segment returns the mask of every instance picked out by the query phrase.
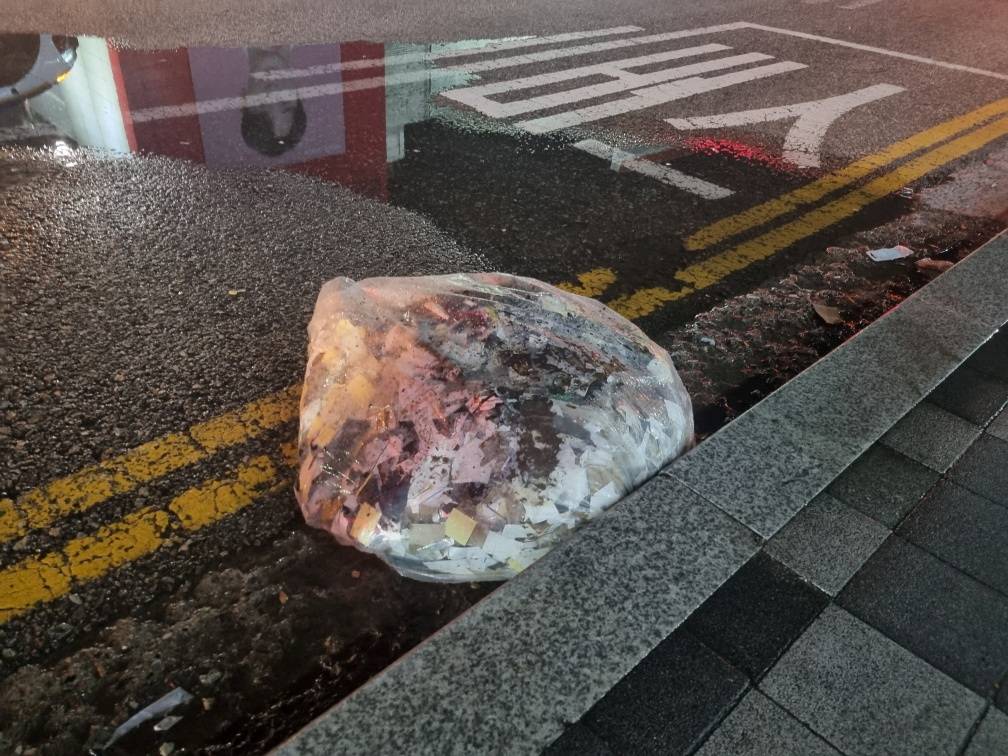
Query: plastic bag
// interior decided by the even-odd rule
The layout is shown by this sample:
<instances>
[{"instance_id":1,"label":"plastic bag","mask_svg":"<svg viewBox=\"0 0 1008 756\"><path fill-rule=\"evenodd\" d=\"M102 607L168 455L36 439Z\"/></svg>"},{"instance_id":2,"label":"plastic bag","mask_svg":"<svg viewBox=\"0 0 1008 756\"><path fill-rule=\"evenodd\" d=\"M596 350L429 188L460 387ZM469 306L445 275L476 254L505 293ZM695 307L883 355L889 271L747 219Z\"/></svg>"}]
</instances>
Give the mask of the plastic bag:
<instances>
[{"instance_id":1,"label":"plastic bag","mask_svg":"<svg viewBox=\"0 0 1008 756\"><path fill-rule=\"evenodd\" d=\"M330 531L339 541L380 556L404 576L435 581L502 580L520 572L581 523L596 516L689 447L693 438L692 404L668 354L625 319L598 302L531 279L498 273L407 278L334 279L322 287L309 328L308 362L301 404L297 497L308 524Z\"/></svg>"}]
</instances>

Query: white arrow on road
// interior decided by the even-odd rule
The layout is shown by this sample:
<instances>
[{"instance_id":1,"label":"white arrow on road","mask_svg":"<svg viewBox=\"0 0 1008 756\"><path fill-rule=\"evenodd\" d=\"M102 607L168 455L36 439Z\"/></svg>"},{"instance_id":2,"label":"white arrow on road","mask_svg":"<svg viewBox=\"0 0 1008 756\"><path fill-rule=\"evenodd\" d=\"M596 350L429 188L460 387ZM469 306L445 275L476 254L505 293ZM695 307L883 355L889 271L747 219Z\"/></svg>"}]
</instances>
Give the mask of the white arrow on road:
<instances>
[{"instance_id":1,"label":"white arrow on road","mask_svg":"<svg viewBox=\"0 0 1008 756\"><path fill-rule=\"evenodd\" d=\"M667 123L680 130L725 128L771 121L797 119L786 135L784 142L783 157L801 167L817 167L821 164L820 151L825 134L834 121L857 107L903 91L904 87L888 84L879 84L834 97L783 106L698 117L666 119Z\"/></svg>"}]
</instances>

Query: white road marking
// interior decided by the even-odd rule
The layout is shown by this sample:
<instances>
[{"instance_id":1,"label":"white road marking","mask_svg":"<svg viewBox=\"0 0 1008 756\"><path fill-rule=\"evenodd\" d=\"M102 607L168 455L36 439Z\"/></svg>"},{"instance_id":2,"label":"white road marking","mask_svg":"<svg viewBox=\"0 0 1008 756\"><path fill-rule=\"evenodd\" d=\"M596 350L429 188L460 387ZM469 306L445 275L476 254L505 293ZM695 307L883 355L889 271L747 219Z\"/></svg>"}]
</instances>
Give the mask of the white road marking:
<instances>
[{"instance_id":1,"label":"white road marking","mask_svg":"<svg viewBox=\"0 0 1008 756\"><path fill-rule=\"evenodd\" d=\"M391 85L415 82L428 82L443 76L455 81L459 75L459 71L448 69L425 69L362 79L307 86L241 96L208 100L171 106L160 106L134 111L130 116L133 122L138 123L203 114L296 100L300 100L385 87Z\"/></svg>"},{"instance_id":2,"label":"white road marking","mask_svg":"<svg viewBox=\"0 0 1008 756\"><path fill-rule=\"evenodd\" d=\"M647 160L628 152L615 148L593 139L586 139L573 144L574 147L594 156L609 161L612 170L626 169L655 179L664 184L678 188L706 199L722 199L732 195L733 191L666 166Z\"/></svg>"},{"instance_id":3,"label":"white road marking","mask_svg":"<svg viewBox=\"0 0 1008 756\"><path fill-rule=\"evenodd\" d=\"M542 134L663 104L694 95L758 79L807 68L805 64L789 61L748 68L740 71L713 77L696 77L653 86L633 91L631 96L600 104L545 117L518 122L517 126L531 133Z\"/></svg>"},{"instance_id":4,"label":"white road marking","mask_svg":"<svg viewBox=\"0 0 1008 756\"><path fill-rule=\"evenodd\" d=\"M852 10L862 8L882 2L882 0L855 0L855 2L839 6L842 9Z\"/></svg>"},{"instance_id":5,"label":"white road marking","mask_svg":"<svg viewBox=\"0 0 1008 756\"><path fill-rule=\"evenodd\" d=\"M680 130L726 128L743 125L789 119L797 119L784 139L783 158L801 167L817 167L821 164L820 151L825 134L834 121L859 106L905 91L904 87L888 84L878 84L839 96L789 105L699 117L665 119L667 123Z\"/></svg>"},{"instance_id":6,"label":"white road marking","mask_svg":"<svg viewBox=\"0 0 1008 756\"><path fill-rule=\"evenodd\" d=\"M947 69L964 72L1001 80L1008 81L1008 74L952 63L935 59L838 39L802 32L743 21L741 26L735 28L746 28L771 32L848 48L930 65Z\"/></svg>"},{"instance_id":7,"label":"white road marking","mask_svg":"<svg viewBox=\"0 0 1008 756\"><path fill-rule=\"evenodd\" d=\"M470 106L493 118L504 118L525 113L619 93L630 90L722 69L773 59L769 55L754 53L733 56L641 74L637 74L625 69L689 56L731 49L721 45L706 45L605 63L483 85L452 90L442 93L448 98ZM508 93L565 81L599 75L610 77L610 81L519 100L502 103L489 99L486 95Z\"/></svg>"},{"instance_id":8,"label":"white road marking","mask_svg":"<svg viewBox=\"0 0 1008 756\"><path fill-rule=\"evenodd\" d=\"M539 37L534 36L510 39L487 43L479 40L472 40L450 50L434 53L425 52L407 53L376 59L366 59L319 65L298 69L285 69L255 72L252 77L265 80L276 80L294 78L302 78L349 70L362 70L428 61L435 61L458 57L484 54L492 52L566 42L596 37L611 36L619 34L643 31L642 27L634 26L622 26L598 30L575 32Z\"/></svg>"},{"instance_id":9,"label":"white road marking","mask_svg":"<svg viewBox=\"0 0 1008 756\"><path fill-rule=\"evenodd\" d=\"M413 82L426 81L437 76L457 75L470 72L494 70L543 61L641 45L743 28L747 22L734 22L715 26L616 40L600 43L548 50L521 55L438 68L410 71L365 79L336 82L321 85L292 88L278 91L238 97L224 98L180 105L153 107L132 113L132 121L138 123L273 103L331 95Z\"/></svg>"},{"instance_id":10,"label":"white road marking","mask_svg":"<svg viewBox=\"0 0 1008 756\"><path fill-rule=\"evenodd\" d=\"M648 44L652 44L695 36L745 28L747 22L732 23L674 32L655 34L543 51L473 63L445 66L447 68L469 72L485 71L589 54Z\"/></svg>"}]
</instances>

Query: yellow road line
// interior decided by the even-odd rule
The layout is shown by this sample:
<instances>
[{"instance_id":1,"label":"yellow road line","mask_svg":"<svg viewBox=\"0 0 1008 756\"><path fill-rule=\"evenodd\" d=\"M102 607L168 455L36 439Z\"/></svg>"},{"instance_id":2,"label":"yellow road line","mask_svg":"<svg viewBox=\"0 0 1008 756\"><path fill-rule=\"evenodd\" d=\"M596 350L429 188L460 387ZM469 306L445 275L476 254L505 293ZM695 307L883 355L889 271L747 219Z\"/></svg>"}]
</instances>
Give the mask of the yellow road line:
<instances>
[{"instance_id":1,"label":"yellow road line","mask_svg":"<svg viewBox=\"0 0 1008 756\"><path fill-rule=\"evenodd\" d=\"M557 288L586 297L596 297L602 294L617 278L615 272L608 268L598 268L576 275L580 285L568 283L558 283Z\"/></svg>"},{"instance_id":2,"label":"yellow road line","mask_svg":"<svg viewBox=\"0 0 1008 756\"><path fill-rule=\"evenodd\" d=\"M164 510L148 506L98 530L94 534L72 540L60 551L26 559L0 571L0 624L38 604L66 595L75 585L101 577L117 567L158 550L175 530L197 530L224 519L284 484L271 459L262 455L243 465L229 478L207 481L176 496ZM260 434L296 416L298 385L191 428L188 434L171 433L108 461L85 469L24 494L16 504L9 499L0 501L0 540L7 540L32 528L47 525L66 514L88 509L101 501ZM778 228L678 272L675 278L689 285L675 291L660 287L643 289L613 300L609 305L630 318L641 318L668 302L681 299L838 222L935 169L1008 134L1008 117L959 137ZM617 278L610 269L598 269L579 275L580 286L566 284L566 289L597 296ZM286 443L280 452L286 461L294 461L295 447Z\"/></svg>"},{"instance_id":3,"label":"yellow road line","mask_svg":"<svg viewBox=\"0 0 1008 756\"><path fill-rule=\"evenodd\" d=\"M182 493L171 501L166 511L151 506L126 515L123 519L100 528L93 534L72 540L62 550L24 560L0 571L0 624L19 615L38 604L54 600L69 593L74 586L102 577L118 567L152 553L164 545L174 532L198 530L242 509L257 499L283 485L284 480L268 456L259 456L240 466L232 477L208 481Z\"/></svg>"},{"instance_id":4,"label":"yellow road line","mask_svg":"<svg viewBox=\"0 0 1008 756\"><path fill-rule=\"evenodd\" d=\"M794 220L724 252L690 266L676 273L676 278L696 289L707 287L729 275L753 263L767 258L800 240L831 226L863 209L872 203L891 195L905 185L920 178L933 170L980 148L1008 133L1008 118L1003 118L938 147L888 173L881 176L831 202L817 208Z\"/></svg>"},{"instance_id":5,"label":"yellow road line","mask_svg":"<svg viewBox=\"0 0 1008 756\"><path fill-rule=\"evenodd\" d=\"M606 303L609 307L628 319L633 320L644 316L658 309L665 304L685 297L694 291L688 288L673 291L663 287L650 287L635 291L631 294L621 296Z\"/></svg>"},{"instance_id":6,"label":"yellow road line","mask_svg":"<svg viewBox=\"0 0 1008 756\"><path fill-rule=\"evenodd\" d=\"M892 145L878 152L860 159L841 169L799 188L737 214L713 223L699 230L686 239L684 246L688 251L699 251L745 231L763 225L776 218L821 199L831 193L847 186L892 162L951 137L1008 111L1008 98L1004 98L926 130Z\"/></svg>"},{"instance_id":7,"label":"yellow road line","mask_svg":"<svg viewBox=\"0 0 1008 756\"><path fill-rule=\"evenodd\" d=\"M191 427L187 433L171 433L132 449L112 459L85 468L25 493L15 502L9 499L0 500L0 543L20 537L33 529L47 527L64 516L85 511L114 496L130 492L150 481L204 459L224 448L238 444L255 437L296 417L300 386L296 385L256 400L236 410Z\"/></svg>"}]
</instances>

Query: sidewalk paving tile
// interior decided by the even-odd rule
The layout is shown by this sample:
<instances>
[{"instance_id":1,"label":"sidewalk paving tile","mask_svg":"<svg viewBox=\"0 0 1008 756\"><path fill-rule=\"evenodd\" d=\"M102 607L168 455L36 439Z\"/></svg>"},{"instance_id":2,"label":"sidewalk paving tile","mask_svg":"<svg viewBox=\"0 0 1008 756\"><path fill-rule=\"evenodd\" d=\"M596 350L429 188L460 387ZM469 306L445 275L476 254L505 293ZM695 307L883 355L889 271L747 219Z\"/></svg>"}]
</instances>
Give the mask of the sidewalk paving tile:
<instances>
[{"instance_id":1,"label":"sidewalk paving tile","mask_svg":"<svg viewBox=\"0 0 1008 756\"><path fill-rule=\"evenodd\" d=\"M544 748L562 735L563 723L576 721L760 548L756 535L677 482L658 476L579 531L577 537L568 539L323 715L286 747L301 753L331 753L331 743L340 742L343 750L358 752L407 752L421 744L448 750L464 738L488 752L503 752L519 741L530 750Z\"/></svg>"},{"instance_id":2,"label":"sidewalk paving tile","mask_svg":"<svg viewBox=\"0 0 1008 756\"><path fill-rule=\"evenodd\" d=\"M828 603L828 597L791 570L767 554L760 552L752 558L704 602L683 624L683 628L744 672L757 682Z\"/></svg>"},{"instance_id":3,"label":"sidewalk paving tile","mask_svg":"<svg viewBox=\"0 0 1008 756\"><path fill-rule=\"evenodd\" d=\"M826 493L822 493L801 511L766 544L766 551L831 596L835 596L891 532L875 520Z\"/></svg>"},{"instance_id":4,"label":"sidewalk paving tile","mask_svg":"<svg viewBox=\"0 0 1008 756\"><path fill-rule=\"evenodd\" d=\"M715 727L749 686L745 675L689 634L676 630L623 679L614 686L584 717L583 723L607 742L616 753L687 754Z\"/></svg>"},{"instance_id":5,"label":"sidewalk paving tile","mask_svg":"<svg viewBox=\"0 0 1008 756\"><path fill-rule=\"evenodd\" d=\"M997 503L1008 506L1008 442L985 433L971 447L949 471L950 477L965 487Z\"/></svg>"},{"instance_id":6,"label":"sidewalk paving tile","mask_svg":"<svg viewBox=\"0 0 1008 756\"><path fill-rule=\"evenodd\" d=\"M881 444L875 444L836 478L826 491L846 504L875 519L889 528L894 528L908 511L913 507L934 484L939 477L938 473Z\"/></svg>"},{"instance_id":7,"label":"sidewalk paving tile","mask_svg":"<svg viewBox=\"0 0 1008 756\"><path fill-rule=\"evenodd\" d=\"M928 401L951 412L979 426L985 426L1008 402L1008 382L997 379L962 366L937 387L928 398Z\"/></svg>"},{"instance_id":8,"label":"sidewalk paving tile","mask_svg":"<svg viewBox=\"0 0 1008 756\"><path fill-rule=\"evenodd\" d=\"M1008 381L1008 328L1003 328L983 345L966 361L965 365L969 368L1001 380Z\"/></svg>"},{"instance_id":9,"label":"sidewalk paving tile","mask_svg":"<svg viewBox=\"0 0 1008 756\"><path fill-rule=\"evenodd\" d=\"M919 503L897 530L898 534L965 572L978 580L1008 596L1008 508L993 503L947 480L943 480Z\"/></svg>"},{"instance_id":10,"label":"sidewalk paving tile","mask_svg":"<svg viewBox=\"0 0 1008 756\"><path fill-rule=\"evenodd\" d=\"M544 756L612 756L613 752L601 738L581 723L574 723L566 728L561 736L543 751Z\"/></svg>"},{"instance_id":11,"label":"sidewalk paving tile","mask_svg":"<svg viewBox=\"0 0 1008 756\"><path fill-rule=\"evenodd\" d=\"M841 753L797 720L773 701L757 690L752 689L697 752L697 756L837 756Z\"/></svg>"},{"instance_id":12,"label":"sidewalk paving tile","mask_svg":"<svg viewBox=\"0 0 1008 756\"><path fill-rule=\"evenodd\" d=\"M763 680L761 687L768 695L843 752L851 754L954 754L984 707L982 699L863 622L837 607L830 605Z\"/></svg>"},{"instance_id":13,"label":"sidewalk paving tile","mask_svg":"<svg viewBox=\"0 0 1008 756\"><path fill-rule=\"evenodd\" d=\"M882 438L883 444L939 472L944 472L963 454L982 432L981 428L944 409L924 400L892 427Z\"/></svg>"},{"instance_id":14,"label":"sidewalk paving tile","mask_svg":"<svg viewBox=\"0 0 1008 756\"><path fill-rule=\"evenodd\" d=\"M987 433L1000 439L1008 442L1008 409L1001 412L991 423L987 429Z\"/></svg>"},{"instance_id":15,"label":"sidewalk paving tile","mask_svg":"<svg viewBox=\"0 0 1008 756\"><path fill-rule=\"evenodd\" d=\"M897 536L891 536L852 579L837 598L841 606L961 683L984 696L990 695L1008 669L1008 599L932 555Z\"/></svg>"},{"instance_id":16,"label":"sidewalk paving tile","mask_svg":"<svg viewBox=\"0 0 1008 756\"><path fill-rule=\"evenodd\" d=\"M1008 753L1008 715L994 708L990 708L984 717L965 751L963 756L1003 756Z\"/></svg>"}]
</instances>

